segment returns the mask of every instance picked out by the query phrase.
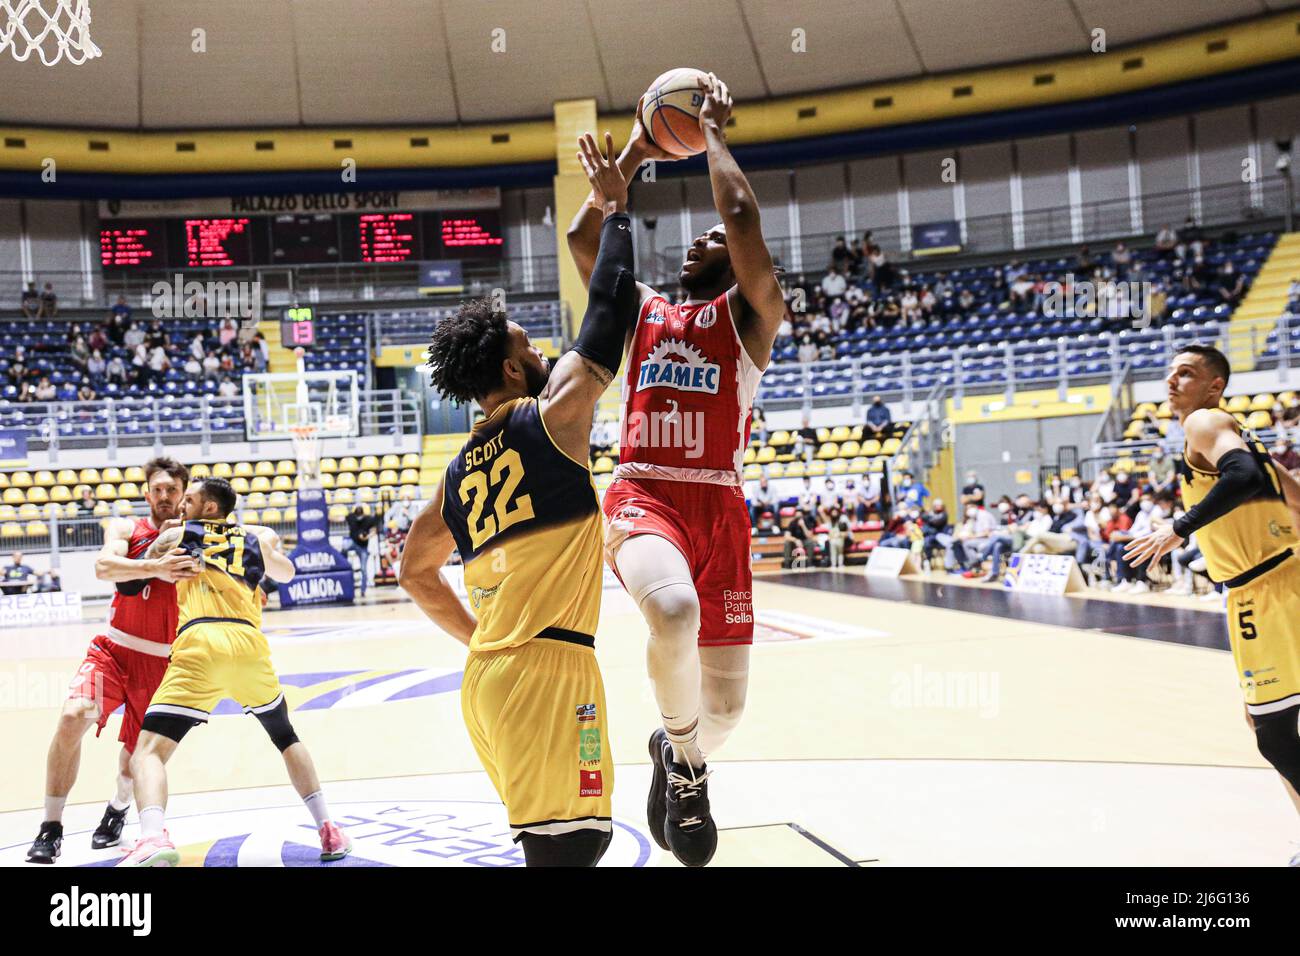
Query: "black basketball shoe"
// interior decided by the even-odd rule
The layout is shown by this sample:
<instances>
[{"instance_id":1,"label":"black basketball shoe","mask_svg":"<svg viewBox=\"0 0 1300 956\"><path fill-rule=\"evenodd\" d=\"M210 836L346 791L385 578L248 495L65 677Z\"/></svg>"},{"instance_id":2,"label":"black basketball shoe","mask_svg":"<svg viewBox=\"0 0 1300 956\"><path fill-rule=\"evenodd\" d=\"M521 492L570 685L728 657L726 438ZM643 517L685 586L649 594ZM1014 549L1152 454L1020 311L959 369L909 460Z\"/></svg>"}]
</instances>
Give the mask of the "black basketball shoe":
<instances>
[{"instance_id":1,"label":"black basketball shoe","mask_svg":"<svg viewBox=\"0 0 1300 956\"><path fill-rule=\"evenodd\" d=\"M671 763L667 768L668 789L667 793L665 834L671 850L679 862L688 867L703 867L710 862L717 848L717 828L711 816L707 790L708 771L706 767L695 769L686 764Z\"/></svg>"},{"instance_id":2,"label":"black basketball shoe","mask_svg":"<svg viewBox=\"0 0 1300 956\"><path fill-rule=\"evenodd\" d=\"M651 835L661 849L667 851L671 850L665 835L665 824L667 812L667 792L668 788L667 769L673 758L673 751L664 729L660 727L651 736L649 742L649 753L651 758L652 778L647 803L647 819Z\"/></svg>"},{"instance_id":3,"label":"black basketball shoe","mask_svg":"<svg viewBox=\"0 0 1300 956\"><path fill-rule=\"evenodd\" d=\"M118 845L126 817L127 807L117 811L110 805L106 806L104 814L92 837L92 848L98 850Z\"/></svg>"},{"instance_id":4,"label":"black basketball shoe","mask_svg":"<svg viewBox=\"0 0 1300 956\"><path fill-rule=\"evenodd\" d=\"M29 850L26 862L44 864L52 864L61 855L61 846L63 839L63 827L61 822L53 821L45 821L42 825L36 839Z\"/></svg>"}]
</instances>

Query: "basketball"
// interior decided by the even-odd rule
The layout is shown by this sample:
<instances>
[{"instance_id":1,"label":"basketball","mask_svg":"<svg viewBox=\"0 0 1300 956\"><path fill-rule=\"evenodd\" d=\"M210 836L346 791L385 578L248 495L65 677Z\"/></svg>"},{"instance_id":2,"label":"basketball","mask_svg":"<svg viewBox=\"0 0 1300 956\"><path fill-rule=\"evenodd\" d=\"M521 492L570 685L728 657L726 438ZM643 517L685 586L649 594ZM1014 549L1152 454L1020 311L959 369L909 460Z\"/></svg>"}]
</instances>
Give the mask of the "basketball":
<instances>
[{"instance_id":1,"label":"basketball","mask_svg":"<svg viewBox=\"0 0 1300 956\"><path fill-rule=\"evenodd\" d=\"M704 95L699 83L708 76L698 69L683 67L670 70L660 75L650 84L642 103L641 121L653 142L661 148L677 157L688 157L702 152L705 147L704 135L699 125L699 114Z\"/></svg>"}]
</instances>

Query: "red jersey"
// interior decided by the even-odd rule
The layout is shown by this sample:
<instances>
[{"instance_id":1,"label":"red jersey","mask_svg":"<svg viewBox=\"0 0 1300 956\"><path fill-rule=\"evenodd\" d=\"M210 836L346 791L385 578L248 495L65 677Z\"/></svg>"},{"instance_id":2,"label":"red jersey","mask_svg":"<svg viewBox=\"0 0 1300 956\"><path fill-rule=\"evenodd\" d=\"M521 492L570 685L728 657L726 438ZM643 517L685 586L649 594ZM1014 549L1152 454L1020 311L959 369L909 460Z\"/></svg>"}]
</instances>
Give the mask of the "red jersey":
<instances>
[{"instance_id":1,"label":"red jersey","mask_svg":"<svg viewBox=\"0 0 1300 956\"><path fill-rule=\"evenodd\" d=\"M108 618L108 637L113 638L127 638L169 645L175 639L178 623L178 612L175 584L152 578L139 594L131 595L116 593L112 601ZM159 534L149 518L138 518L128 544L127 557L134 559L142 557Z\"/></svg>"},{"instance_id":2,"label":"red jersey","mask_svg":"<svg viewBox=\"0 0 1300 956\"><path fill-rule=\"evenodd\" d=\"M743 454L749 442L750 416L761 373L744 349L734 324L728 292L710 301L673 305L657 292L642 303L629 353L622 393L622 422L619 463L615 478L651 478L733 485L741 484Z\"/></svg>"}]
</instances>

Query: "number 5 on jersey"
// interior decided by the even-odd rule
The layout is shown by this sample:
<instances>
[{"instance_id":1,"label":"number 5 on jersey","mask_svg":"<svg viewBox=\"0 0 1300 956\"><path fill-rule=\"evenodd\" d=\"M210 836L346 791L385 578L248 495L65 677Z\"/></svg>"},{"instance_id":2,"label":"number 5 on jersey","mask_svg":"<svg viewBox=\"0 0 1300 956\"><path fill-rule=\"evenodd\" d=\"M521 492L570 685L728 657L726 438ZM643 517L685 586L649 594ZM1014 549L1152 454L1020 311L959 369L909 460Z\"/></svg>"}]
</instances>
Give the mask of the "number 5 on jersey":
<instances>
[{"instance_id":1,"label":"number 5 on jersey","mask_svg":"<svg viewBox=\"0 0 1300 956\"><path fill-rule=\"evenodd\" d=\"M516 449L507 449L494 459L490 471L478 470L468 472L459 488L461 504L472 505L467 524L473 546L477 550L491 538L517 523L534 517L531 497L526 494L514 500L515 493L524 476L524 467ZM494 489L500 486L495 495L493 514L483 515L489 493L489 484Z\"/></svg>"}]
</instances>

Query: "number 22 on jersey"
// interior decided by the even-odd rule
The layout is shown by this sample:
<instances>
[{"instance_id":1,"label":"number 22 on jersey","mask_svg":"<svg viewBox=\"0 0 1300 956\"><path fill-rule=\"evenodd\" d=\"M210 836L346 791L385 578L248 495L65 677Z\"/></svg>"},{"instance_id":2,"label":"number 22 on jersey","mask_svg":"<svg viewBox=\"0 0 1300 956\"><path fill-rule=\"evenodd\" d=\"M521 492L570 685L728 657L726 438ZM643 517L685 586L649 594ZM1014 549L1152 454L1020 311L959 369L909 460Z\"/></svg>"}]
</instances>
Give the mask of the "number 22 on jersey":
<instances>
[{"instance_id":1,"label":"number 22 on jersey","mask_svg":"<svg viewBox=\"0 0 1300 956\"><path fill-rule=\"evenodd\" d=\"M472 505L468 520L468 528L473 546L477 550L491 538L517 523L534 517L531 496L526 494L514 498L524 474L524 468L519 453L514 449L507 449L493 460L490 470L469 471L459 486L461 504ZM492 513L484 515L491 489L496 489Z\"/></svg>"}]
</instances>

